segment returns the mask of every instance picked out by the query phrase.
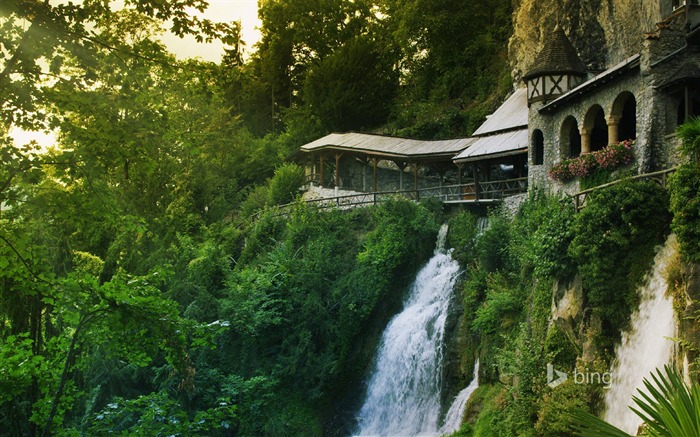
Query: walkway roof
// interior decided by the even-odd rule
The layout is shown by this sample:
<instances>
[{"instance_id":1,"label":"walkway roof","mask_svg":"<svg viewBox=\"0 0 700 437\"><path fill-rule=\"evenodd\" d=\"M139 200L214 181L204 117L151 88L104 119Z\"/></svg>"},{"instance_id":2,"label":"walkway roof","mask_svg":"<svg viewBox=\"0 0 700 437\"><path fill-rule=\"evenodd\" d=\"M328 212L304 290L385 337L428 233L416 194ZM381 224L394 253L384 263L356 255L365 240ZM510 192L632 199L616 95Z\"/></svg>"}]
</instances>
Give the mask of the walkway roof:
<instances>
[{"instance_id":1,"label":"walkway roof","mask_svg":"<svg viewBox=\"0 0 700 437\"><path fill-rule=\"evenodd\" d=\"M474 137L445 140L418 140L352 132L346 133L333 133L302 146L300 150L307 153L322 152L358 153L385 159L408 162L425 161L454 161L458 163L527 153L528 139L527 125L528 119L527 92L525 88L519 88L474 132Z\"/></svg>"},{"instance_id":2,"label":"walkway roof","mask_svg":"<svg viewBox=\"0 0 700 437\"><path fill-rule=\"evenodd\" d=\"M527 88L519 88L492 114L488 116L486 121L473 133L473 136L481 136L495 133L513 129L527 127L528 123Z\"/></svg>"},{"instance_id":3,"label":"walkway roof","mask_svg":"<svg viewBox=\"0 0 700 437\"><path fill-rule=\"evenodd\" d=\"M497 158L518 154L527 153L528 141L528 115L527 92L526 88L519 88L474 132L475 140L470 146L455 157L454 162L460 163Z\"/></svg>"},{"instance_id":4,"label":"walkway roof","mask_svg":"<svg viewBox=\"0 0 700 437\"><path fill-rule=\"evenodd\" d=\"M477 138L473 144L454 158L455 163L460 163L497 158L524 153L527 153L528 143L528 129L524 128L517 130L513 130L493 135Z\"/></svg>"},{"instance_id":5,"label":"walkway roof","mask_svg":"<svg viewBox=\"0 0 700 437\"><path fill-rule=\"evenodd\" d=\"M300 147L302 152L311 152L331 150L343 152L354 152L381 157L383 159L393 159L409 161L426 160L437 160L444 159L449 160L474 142L475 138L466 138L447 140L419 140L368 134L352 132L348 133L333 133Z\"/></svg>"}]
</instances>

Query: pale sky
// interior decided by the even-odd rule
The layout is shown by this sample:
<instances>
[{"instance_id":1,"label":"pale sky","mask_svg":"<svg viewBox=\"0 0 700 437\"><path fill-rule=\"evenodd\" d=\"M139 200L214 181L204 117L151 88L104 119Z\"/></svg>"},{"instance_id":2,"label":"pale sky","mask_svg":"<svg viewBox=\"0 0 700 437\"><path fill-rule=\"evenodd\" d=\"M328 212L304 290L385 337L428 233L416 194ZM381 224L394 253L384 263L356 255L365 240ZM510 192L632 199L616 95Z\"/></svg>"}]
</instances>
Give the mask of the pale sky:
<instances>
[{"instance_id":1,"label":"pale sky","mask_svg":"<svg viewBox=\"0 0 700 437\"><path fill-rule=\"evenodd\" d=\"M226 22L241 20L242 28L241 36L246 45L245 50L249 55L252 50L253 46L260 38L260 33L258 29L261 23L257 15L257 0L209 0L209 7L204 14L198 14L213 21ZM223 45L219 42L212 44L199 44L191 37L182 39L174 35L167 33L163 39L168 49L180 58L199 57L208 61L219 62L223 53Z\"/></svg>"},{"instance_id":2,"label":"pale sky","mask_svg":"<svg viewBox=\"0 0 700 437\"><path fill-rule=\"evenodd\" d=\"M261 38L258 28L261 24L257 14L257 0L209 0L209 7L204 14L198 14L213 21L226 22L240 20L242 27L241 36L246 45L244 49L249 56L254 44ZM196 42L192 36L182 39L168 32L163 38L164 42L170 51L174 53L178 58L183 59L191 57L198 57L208 61L219 62L223 53L223 44L217 42L210 44L201 44ZM14 127L10 130L10 134L18 144L25 144L33 140L45 148L52 146L56 142L54 133L34 132L28 132Z\"/></svg>"}]
</instances>

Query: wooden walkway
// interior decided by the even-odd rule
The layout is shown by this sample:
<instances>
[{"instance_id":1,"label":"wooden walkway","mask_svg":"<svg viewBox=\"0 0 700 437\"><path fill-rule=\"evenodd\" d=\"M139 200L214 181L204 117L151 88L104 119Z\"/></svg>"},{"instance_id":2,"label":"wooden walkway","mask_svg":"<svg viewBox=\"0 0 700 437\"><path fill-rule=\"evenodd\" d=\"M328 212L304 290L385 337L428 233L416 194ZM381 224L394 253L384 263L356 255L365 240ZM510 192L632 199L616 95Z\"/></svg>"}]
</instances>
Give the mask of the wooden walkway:
<instances>
[{"instance_id":1,"label":"wooden walkway","mask_svg":"<svg viewBox=\"0 0 700 437\"><path fill-rule=\"evenodd\" d=\"M586 202L589 194L595 191L618 184L622 182L636 180L652 180L658 183L661 187L666 188L667 184L668 175L676 171L678 167L673 167L668 169L634 176L617 180L604 184L576 193L572 196L577 213L586 206Z\"/></svg>"},{"instance_id":2,"label":"wooden walkway","mask_svg":"<svg viewBox=\"0 0 700 437\"><path fill-rule=\"evenodd\" d=\"M416 190L392 191L387 191L353 194L307 200L304 202L309 205L316 205L319 209L332 208L348 209L360 206L374 205L396 197L402 197L417 201L429 198L435 198L447 204L494 203L500 202L504 197L527 192L527 177L507 180L461 184L424 188ZM280 214L283 215L298 203L294 202L276 207Z\"/></svg>"}]
</instances>

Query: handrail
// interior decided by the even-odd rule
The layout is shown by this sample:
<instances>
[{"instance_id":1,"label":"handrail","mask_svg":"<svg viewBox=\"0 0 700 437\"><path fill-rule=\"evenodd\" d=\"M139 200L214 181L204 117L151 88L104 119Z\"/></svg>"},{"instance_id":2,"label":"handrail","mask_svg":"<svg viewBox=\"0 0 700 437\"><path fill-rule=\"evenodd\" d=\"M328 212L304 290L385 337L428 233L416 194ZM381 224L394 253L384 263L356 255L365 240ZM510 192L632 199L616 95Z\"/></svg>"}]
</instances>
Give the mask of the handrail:
<instances>
[{"instance_id":1,"label":"handrail","mask_svg":"<svg viewBox=\"0 0 700 437\"><path fill-rule=\"evenodd\" d=\"M676 166L667 169L643 174L636 175L616 180L590 188L576 193L571 196L573 198L575 207L577 212L581 210L585 206L585 202L587 195L595 191L613 186L622 182L637 180L651 179L661 175L664 178L659 183L665 188L665 179L667 175L676 171L680 166Z\"/></svg>"},{"instance_id":2,"label":"handrail","mask_svg":"<svg viewBox=\"0 0 700 437\"><path fill-rule=\"evenodd\" d=\"M441 198L445 201L454 200L464 200L466 196L474 196L473 200L477 202L481 200L498 200L499 195L527 191L527 185L528 177L503 180L471 182L467 183L446 185L404 190L390 190L374 192L359 193L305 200L305 204L318 204L319 208L340 207L349 207L368 204L376 204L389 196L403 196L418 200L422 198ZM274 207L280 211L287 209L298 203L292 202Z\"/></svg>"}]
</instances>

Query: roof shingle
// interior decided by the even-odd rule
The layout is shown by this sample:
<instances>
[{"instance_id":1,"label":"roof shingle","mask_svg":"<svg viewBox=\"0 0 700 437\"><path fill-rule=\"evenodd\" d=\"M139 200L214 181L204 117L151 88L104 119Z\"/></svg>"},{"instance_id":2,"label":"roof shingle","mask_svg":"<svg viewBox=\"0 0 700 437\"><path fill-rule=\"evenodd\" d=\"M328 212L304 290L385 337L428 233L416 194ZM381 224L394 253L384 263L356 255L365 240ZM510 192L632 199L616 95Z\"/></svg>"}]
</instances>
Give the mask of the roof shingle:
<instances>
[{"instance_id":1,"label":"roof shingle","mask_svg":"<svg viewBox=\"0 0 700 437\"><path fill-rule=\"evenodd\" d=\"M587 74L587 67L580 58L563 29L557 27L545 43L543 49L537 57L534 64L524 77L524 81L536 76L554 73L567 73L581 75Z\"/></svg>"}]
</instances>

